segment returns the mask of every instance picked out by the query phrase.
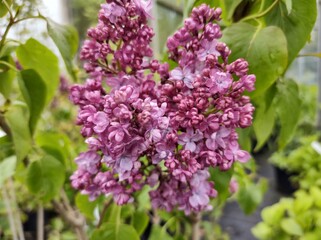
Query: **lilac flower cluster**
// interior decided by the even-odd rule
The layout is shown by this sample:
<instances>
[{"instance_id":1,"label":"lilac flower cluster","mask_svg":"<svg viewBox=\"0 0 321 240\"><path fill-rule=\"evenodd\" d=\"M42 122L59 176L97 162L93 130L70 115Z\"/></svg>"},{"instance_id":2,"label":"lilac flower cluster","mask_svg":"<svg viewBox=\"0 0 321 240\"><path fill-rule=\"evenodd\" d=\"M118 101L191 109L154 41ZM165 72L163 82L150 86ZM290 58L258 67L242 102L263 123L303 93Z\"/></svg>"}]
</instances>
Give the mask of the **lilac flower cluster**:
<instances>
[{"instance_id":1,"label":"lilac flower cluster","mask_svg":"<svg viewBox=\"0 0 321 240\"><path fill-rule=\"evenodd\" d=\"M220 8L212 9L204 4L192 10L191 17L185 20L184 26L168 39L167 44L170 59L178 65L170 71L167 63L163 64L152 58L153 53L150 44L154 32L147 24L151 2L142 0L108 0L106 4L102 4L100 12L98 25L88 31L89 40L85 42L81 52L81 57L85 62L85 69L90 76L84 85L74 85L71 89L71 100L80 107L77 124L82 126L81 132L88 145L88 151L80 154L76 159L78 170L71 176L72 186L93 198L103 194L112 195L117 204L125 204L133 201L133 194L146 185L151 186L150 194L152 206L170 211L176 208L182 210L187 214L211 209L210 199L217 195L214 185L210 180L209 167L217 167L223 171L229 169L235 161L246 162L250 157L249 153L240 149L235 129L251 126L253 110L249 97L243 95L245 90L250 91L254 90L255 75L247 75L248 65L245 60L239 59L229 64L227 59L231 52L226 45L218 40L222 36L219 25L214 22L219 21L221 12Z\"/></svg>"}]
</instances>

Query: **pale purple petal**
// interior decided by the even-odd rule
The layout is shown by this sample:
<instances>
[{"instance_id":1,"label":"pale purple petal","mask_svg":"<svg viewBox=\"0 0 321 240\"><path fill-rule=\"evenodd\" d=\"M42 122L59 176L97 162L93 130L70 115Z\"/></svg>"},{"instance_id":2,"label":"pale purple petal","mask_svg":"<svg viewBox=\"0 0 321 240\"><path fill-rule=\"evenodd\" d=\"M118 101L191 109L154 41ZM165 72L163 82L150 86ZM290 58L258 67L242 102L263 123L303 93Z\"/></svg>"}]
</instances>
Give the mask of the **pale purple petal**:
<instances>
[{"instance_id":1,"label":"pale purple petal","mask_svg":"<svg viewBox=\"0 0 321 240\"><path fill-rule=\"evenodd\" d=\"M121 142L123 139L125 134L123 134L125 133L121 131L117 131L115 135L115 139L117 142Z\"/></svg>"},{"instance_id":2,"label":"pale purple petal","mask_svg":"<svg viewBox=\"0 0 321 240\"><path fill-rule=\"evenodd\" d=\"M236 157L238 161L244 163L248 161L250 158L251 160L251 156L247 151L241 150L240 149L237 153L237 156Z\"/></svg>"},{"instance_id":3,"label":"pale purple petal","mask_svg":"<svg viewBox=\"0 0 321 240\"><path fill-rule=\"evenodd\" d=\"M134 2L138 9L147 17L151 18L151 14L150 13L152 6L152 0L134 0Z\"/></svg>"},{"instance_id":4,"label":"pale purple petal","mask_svg":"<svg viewBox=\"0 0 321 240\"><path fill-rule=\"evenodd\" d=\"M122 159L121 157L120 164L120 170L123 171L130 171L133 167L133 163L131 159L127 157L123 157Z\"/></svg>"},{"instance_id":5,"label":"pale purple petal","mask_svg":"<svg viewBox=\"0 0 321 240\"><path fill-rule=\"evenodd\" d=\"M188 151L194 152L196 149L196 144L193 142L187 142L185 146L185 150L190 150Z\"/></svg>"},{"instance_id":6,"label":"pale purple petal","mask_svg":"<svg viewBox=\"0 0 321 240\"><path fill-rule=\"evenodd\" d=\"M171 79L176 80L182 80L184 76L182 70L180 68L176 68L172 70L170 74L171 75Z\"/></svg>"},{"instance_id":7,"label":"pale purple petal","mask_svg":"<svg viewBox=\"0 0 321 240\"><path fill-rule=\"evenodd\" d=\"M95 125L96 123L96 126L94 128L95 132L100 133L104 131L108 127L109 123L109 119L106 113L100 111L96 113L95 113L92 120Z\"/></svg>"}]
</instances>

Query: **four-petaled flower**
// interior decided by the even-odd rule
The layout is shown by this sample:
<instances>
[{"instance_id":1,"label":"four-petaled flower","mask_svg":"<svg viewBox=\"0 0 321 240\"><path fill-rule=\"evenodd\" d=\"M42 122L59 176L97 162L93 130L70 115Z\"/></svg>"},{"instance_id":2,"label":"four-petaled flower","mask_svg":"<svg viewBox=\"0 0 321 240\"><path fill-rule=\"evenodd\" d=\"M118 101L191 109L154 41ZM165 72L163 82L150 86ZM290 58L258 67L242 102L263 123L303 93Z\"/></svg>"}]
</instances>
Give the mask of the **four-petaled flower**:
<instances>
[{"instance_id":1,"label":"four-petaled flower","mask_svg":"<svg viewBox=\"0 0 321 240\"><path fill-rule=\"evenodd\" d=\"M212 55L219 56L219 52L216 50L216 46L217 44L216 40L211 41L211 42L207 40L202 40L201 45L202 47L197 53L198 60L202 62L206 60L206 58L208 55Z\"/></svg>"},{"instance_id":2,"label":"four-petaled flower","mask_svg":"<svg viewBox=\"0 0 321 240\"><path fill-rule=\"evenodd\" d=\"M189 67L184 67L183 69L179 67L176 67L178 68L173 69L170 74L170 80L179 80L183 81L186 86L191 89L193 89L193 85L194 75Z\"/></svg>"},{"instance_id":3,"label":"four-petaled flower","mask_svg":"<svg viewBox=\"0 0 321 240\"><path fill-rule=\"evenodd\" d=\"M138 8L142 13L144 15L149 18L152 18L152 15L151 17L150 12L152 8L152 0L134 0L134 2Z\"/></svg>"},{"instance_id":4,"label":"four-petaled flower","mask_svg":"<svg viewBox=\"0 0 321 240\"><path fill-rule=\"evenodd\" d=\"M212 94L219 93L224 93L230 88L233 81L232 76L228 73L223 72L216 70L211 70L210 75L210 79L211 80L207 81L207 86L210 87L210 91Z\"/></svg>"},{"instance_id":5,"label":"four-petaled flower","mask_svg":"<svg viewBox=\"0 0 321 240\"><path fill-rule=\"evenodd\" d=\"M185 131L187 132L180 135L179 135L178 139L178 143L184 146L184 149L193 152L196 150L196 142L201 141L199 140L203 139L203 133L199 130L197 129L194 134L194 130L190 128L189 128Z\"/></svg>"},{"instance_id":6,"label":"four-petaled flower","mask_svg":"<svg viewBox=\"0 0 321 240\"><path fill-rule=\"evenodd\" d=\"M225 139L230 135L231 131L232 130L222 127L224 128L219 129L217 132L213 132L210 136L211 137L206 140L206 146L211 150L216 150L218 146L219 147L225 148L226 146Z\"/></svg>"},{"instance_id":7,"label":"four-petaled flower","mask_svg":"<svg viewBox=\"0 0 321 240\"><path fill-rule=\"evenodd\" d=\"M103 11L103 15L111 21L109 22L116 23L118 17L122 16L125 12L125 9L122 7L113 2L112 3L102 4L101 7Z\"/></svg>"},{"instance_id":8,"label":"four-petaled flower","mask_svg":"<svg viewBox=\"0 0 321 240\"><path fill-rule=\"evenodd\" d=\"M107 114L104 112L100 111L96 113L95 113L92 120L95 125L94 130L96 133L100 133L104 132L106 128L107 128L109 124L109 120Z\"/></svg>"}]
</instances>

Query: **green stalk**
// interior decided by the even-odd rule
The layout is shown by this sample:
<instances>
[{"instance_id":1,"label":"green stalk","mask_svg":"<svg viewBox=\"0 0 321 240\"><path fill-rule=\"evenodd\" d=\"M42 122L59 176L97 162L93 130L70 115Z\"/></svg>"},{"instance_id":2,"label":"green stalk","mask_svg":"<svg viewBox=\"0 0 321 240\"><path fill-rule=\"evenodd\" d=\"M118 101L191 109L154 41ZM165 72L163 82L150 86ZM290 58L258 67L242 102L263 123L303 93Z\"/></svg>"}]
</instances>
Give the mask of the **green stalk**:
<instances>
[{"instance_id":1,"label":"green stalk","mask_svg":"<svg viewBox=\"0 0 321 240\"><path fill-rule=\"evenodd\" d=\"M275 0L266 10L260 13L253 15L248 16L240 20L242 21L242 22L254 19L260 18L264 16L270 12L276 5L279 1L280 0Z\"/></svg>"}]
</instances>

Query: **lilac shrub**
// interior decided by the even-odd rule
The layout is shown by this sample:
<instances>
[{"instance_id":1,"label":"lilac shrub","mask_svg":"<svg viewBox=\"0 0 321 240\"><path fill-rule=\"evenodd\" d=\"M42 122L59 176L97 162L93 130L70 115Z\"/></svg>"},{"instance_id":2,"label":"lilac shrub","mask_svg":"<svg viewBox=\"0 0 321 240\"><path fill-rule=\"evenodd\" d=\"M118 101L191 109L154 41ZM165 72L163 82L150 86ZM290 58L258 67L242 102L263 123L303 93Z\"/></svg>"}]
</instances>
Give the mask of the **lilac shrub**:
<instances>
[{"instance_id":1,"label":"lilac shrub","mask_svg":"<svg viewBox=\"0 0 321 240\"><path fill-rule=\"evenodd\" d=\"M150 45L154 32L147 24L150 15L151 1L137 0L110 0L100 6L98 25L88 31L89 40L85 41L81 51L81 59L85 61L84 68L90 76L84 84L71 86L70 99L80 108L76 124L82 126L81 132L88 145L88 151L80 154L75 160L79 168L71 177L72 186L93 199L100 195L112 195L115 202L120 205L132 202L134 194L148 184L151 188L149 193L153 207L170 211L176 208L188 214L211 209L210 200L218 195L210 179L209 168L218 168L223 171L230 169L235 161L246 162L250 157L249 153L240 149L236 129L249 127L252 122L253 107L248 96L243 95L244 91L254 91L255 75L248 75L248 64L243 58L228 64L228 58L231 52L227 46L218 40L222 35L219 24L221 9L217 8L213 9L204 4L193 9L190 17L184 21L184 25L167 42L169 58L178 65L170 71L168 63L161 63L153 58L153 52Z\"/></svg>"}]
</instances>

